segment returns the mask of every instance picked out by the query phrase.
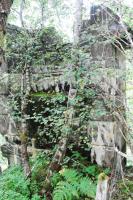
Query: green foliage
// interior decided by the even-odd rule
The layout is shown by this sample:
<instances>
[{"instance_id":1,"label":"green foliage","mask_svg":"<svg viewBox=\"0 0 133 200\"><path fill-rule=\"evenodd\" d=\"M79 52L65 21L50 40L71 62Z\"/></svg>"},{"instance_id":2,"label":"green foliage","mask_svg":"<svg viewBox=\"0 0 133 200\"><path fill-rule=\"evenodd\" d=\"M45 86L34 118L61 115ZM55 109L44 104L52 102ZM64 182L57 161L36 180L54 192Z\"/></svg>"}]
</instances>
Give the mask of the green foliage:
<instances>
[{"instance_id":1,"label":"green foliage","mask_svg":"<svg viewBox=\"0 0 133 200\"><path fill-rule=\"evenodd\" d=\"M83 195L94 199L95 197L96 188L96 184L93 183L92 180L87 177L82 178L80 179L79 188L81 194L83 197Z\"/></svg>"},{"instance_id":2,"label":"green foliage","mask_svg":"<svg viewBox=\"0 0 133 200\"><path fill-rule=\"evenodd\" d=\"M79 197L77 192L76 187L66 182L61 181L61 182L58 183L56 189L55 187L55 191L53 193L53 200L71 200L76 197Z\"/></svg>"},{"instance_id":3,"label":"green foliage","mask_svg":"<svg viewBox=\"0 0 133 200\"><path fill-rule=\"evenodd\" d=\"M89 176L92 180L97 181L98 175L103 172L104 173L107 175L110 175L111 171L111 169L109 168L105 168L98 166L95 164L90 163L90 161L89 161L87 156L85 156L85 153L90 154L86 151L83 151L82 155L81 152L77 151L72 151L70 155L68 156L67 154L63 161L63 167L68 166L66 167L71 167L77 170L85 176Z\"/></svg>"},{"instance_id":4,"label":"green foliage","mask_svg":"<svg viewBox=\"0 0 133 200\"><path fill-rule=\"evenodd\" d=\"M31 187L32 193L36 193L35 194L39 192L40 191L44 180L46 175L46 170L48 166L50 161L50 157L51 155L47 153L48 154L44 153L38 153L36 157L35 158L30 160L32 168L35 170L32 171L31 182Z\"/></svg>"},{"instance_id":5,"label":"green foliage","mask_svg":"<svg viewBox=\"0 0 133 200\"><path fill-rule=\"evenodd\" d=\"M15 26L11 25L9 25L7 36L6 49L6 56L8 64L10 68L10 70L21 71L21 70L25 64L25 63L30 64L30 65L35 67L39 65L58 65L62 63L65 59L70 58L70 48L71 48L69 44L65 46L61 37L54 27L46 27L42 29L33 31L33 29L31 32L23 29L24 28L19 28Z\"/></svg>"},{"instance_id":6,"label":"green foliage","mask_svg":"<svg viewBox=\"0 0 133 200\"><path fill-rule=\"evenodd\" d=\"M58 93L53 91L48 93L44 92L34 93L31 95L31 99L29 103L29 120L28 118L30 129L30 134L33 134L33 137L36 137L36 132L37 134L37 141L43 144L46 148L45 144L49 144L53 145L57 143L58 139L65 129L64 124L65 117L64 114L67 108L67 102L68 96L66 92L58 92ZM75 99L76 102L74 106L75 108L75 115L73 121L73 137L77 137L80 146L85 149L89 149L89 139L87 136L87 127L88 121L90 118L91 103L93 102L92 93L90 93L90 90L83 90L85 91L80 90L79 91L76 98ZM33 125L34 123L34 129L33 127L32 129Z\"/></svg>"},{"instance_id":7,"label":"green foliage","mask_svg":"<svg viewBox=\"0 0 133 200\"><path fill-rule=\"evenodd\" d=\"M34 137L37 137L37 141L41 147L43 145L46 147L45 145L49 145L48 144L53 146L57 141L59 136L61 135L63 126L64 124L64 114L63 114L66 109L66 105L67 97L65 94L61 93L58 93L53 92L49 93L37 93L32 95L32 100L29 104L29 125L33 131L32 134L34 134ZM35 125L34 130L32 127L33 123ZM32 109L32 113L31 111ZM36 134L37 132L37 136Z\"/></svg>"},{"instance_id":8,"label":"green foliage","mask_svg":"<svg viewBox=\"0 0 133 200\"><path fill-rule=\"evenodd\" d=\"M91 165L93 166L86 167L84 170L84 172L91 176L95 177L99 174L98 167L95 165Z\"/></svg>"},{"instance_id":9,"label":"green foliage","mask_svg":"<svg viewBox=\"0 0 133 200\"><path fill-rule=\"evenodd\" d=\"M25 179L23 174L21 168L17 166L9 169L4 172L2 176L0 176L0 199L3 200L9 200L13 199L16 200L20 199L25 200L29 200L30 192L29 188L30 184L29 180L27 180Z\"/></svg>"},{"instance_id":10,"label":"green foliage","mask_svg":"<svg viewBox=\"0 0 133 200\"><path fill-rule=\"evenodd\" d=\"M88 158L84 156L82 156L80 152L76 151L72 151L70 155L68 157L67 154L63 161L63 165L66 166L70 166L74 168L75 169L80 170L78 171L83 172L85 167L89 165Z\"/></svg>"},{"instance_id":11,"label":"green foliage","mask_svg":"<svg viewBox=\"0 0 133 200\"><path fill-rule=\"evenodd\" d=\"M37 169L34 170L31 181L30 180L25 178L22 170L21 167L17 166L15 166L6 170L0 177L0 200L13 200L11 199L18 200L45 200L45 198L42 199L38 194L40 188L39 187L39 183L35 182L35 174L37 173ZM40 162L43 162L44 164L44 161L42 158ZM39 162L39 159L36 160ZM39 166L39 165L40 164L36 165ZM38 170L39 172L39 169Z\"/></svg>"},{"instance_id":12,"label":"green foliage","mask_svg":"<svg viewBox=\"0 0 133 200\"><path fill-rule=\"evenodd\" d=\"M129 178L124 178L124 179L119 181L119 182L116 183L116 191L117 191L114 195L112 199L113 200L132 200L133 198L133 184L132 180L128 179Z\"/></svg>"},{"instance_id":13,"label":"green foliage","mask_svg":"<svg viewBox=\"0 0 133 200\"><path fill-rule=\"evenodd\" d=\"M95 198L96 184L92 182L92 180L87 177L83 177L83 175L77 171L73 169L67 169L63 168L59 173L61 174L62 178L62 180L57 183L55 189L54 187L53 196L53 200L70 200L83 198L88 197L93 199Z\"/></svg>"},{"instance_id":14,"label":"green foliage","mask_svg":"<svg viewBox=\"0 0 133 200\"><path fill-rule=\"evenodd\" d=\"M73 169L64 169L61 171L60 172L65 179L66 180L70 183L72 183L78 181L79 177L80 178L78 173L79 172Z\"/></svg>"},{"instance_id":15,"label":"green foliage","mask_svg":"<svg viewBox=\"0 0 133 200\"><path fill-rule=\"evenodd\" d=\"M90 200L95 198L96 187L97 179L97 174L109 169L102 170L104 169L99 168L94 165L90 165L86 157L84 157L79 153L75 151L69 158L72 162L63 163L62 168L59 172L55 172L51 178L51 189L48 191L53 194L53 200L76 200L80 199L84 200L86 199ZM26 200L45 200L45 196L43 199L38 195L44 185L44 181L46 176L47 168L49 165L52 155L53 154L49 151L46 153L39 153L34 159L32 158L30 159L30 163L32 170L31 180L25 179L22 169L18 166L15 166L6 170L0 177L0 200L13 200L11 199L20 200L18 199Z\"/></svg>"}]
</instances>

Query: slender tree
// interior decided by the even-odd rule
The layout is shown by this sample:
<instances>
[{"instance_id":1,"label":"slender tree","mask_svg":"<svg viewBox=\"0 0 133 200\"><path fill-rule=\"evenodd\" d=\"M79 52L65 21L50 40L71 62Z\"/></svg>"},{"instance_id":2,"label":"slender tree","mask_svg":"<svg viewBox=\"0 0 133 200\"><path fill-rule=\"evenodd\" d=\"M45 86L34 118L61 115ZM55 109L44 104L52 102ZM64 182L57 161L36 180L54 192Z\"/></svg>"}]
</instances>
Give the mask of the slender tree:
<instances>
[{"instance_id":1,"label":"slender tree","mask_svg":"<svg viewBox=\"0 0 133 200\"><path fill-rule=\"evenodd\" d=\"M10 11L11 6L13 2L13 0L1 0L0 3L0 68L4 71L6 70L4 69L5 67L4 51L3 48L4 50L4 38L6 31L6 23L8 15Z\"/></svg>"},{"instance_id":2,"label":"slender tree","mask_svg":"<svg viewBox=\"0 0 133 200\"><path fill-rule=\"evenodd\" d=\"M79 43L80 33L82 21L82 12L83 4L83 0L77 0L76 3L75 17L74 28L73 34L74 36L74 47L78 47L77 46Z\"/></svg>"},{"instance_id":3,"label":"slender tree","mask_svg":"<svg viewBox=\"0 0 133 200\"><path fill-rule=\"evenodd\" d=\"M22 166L24 171L24 175L27 177L29 177L31 174L31 170L29 162L29 158L27 149L28 143L28 135L27 118L27 108L29 100L30 88L30 69L28 65L26 64L23 70L22 76L21 87L21 125L20 130L21 148L21 156Z\"/></svg>"},{"instance_id":4,"label":"slender tree","mask_svg":"<svg viewBox=\"0 0 133 200\"><path fill-rule=\"evenodd\" d=\"M24 26L23 13L24 8L25 0L21 0L20 3L20 8L19 13L21 25L23 28Z\"/></svg>"},{"instance_id":5,"label":"slender tree","mask_svg":"<svg viewBox=\"0 0 133 200\"><path fill-rule=\"evenodd\" d=\"M48 191L50 188L50 179L54 172L59 170L63 159L65 155L67 149L67 145L71 134L72 132L72 123L74 115L74 109L73 102L76 96L77 90L71 81L70 86L68 97L67 109L65 113L64 112L65 118L65 129L64 127L65 133L63 132L61 140L59 142L57 149L51 162L49 166L47 171L47 175L45 181L44 186L41 192L41 196L42 195L46 194L48 200L49 198L47 195ZM75 69L75 65L77 65L77 54L74 53L78 48L80 32L81 28L82 18L82 12L83 0L77 0L76 3L75 21L74 26L74 38L73 49L74 49L73 63L74 63L71 70L73 71Z\"/></svg>"}]
</instances>

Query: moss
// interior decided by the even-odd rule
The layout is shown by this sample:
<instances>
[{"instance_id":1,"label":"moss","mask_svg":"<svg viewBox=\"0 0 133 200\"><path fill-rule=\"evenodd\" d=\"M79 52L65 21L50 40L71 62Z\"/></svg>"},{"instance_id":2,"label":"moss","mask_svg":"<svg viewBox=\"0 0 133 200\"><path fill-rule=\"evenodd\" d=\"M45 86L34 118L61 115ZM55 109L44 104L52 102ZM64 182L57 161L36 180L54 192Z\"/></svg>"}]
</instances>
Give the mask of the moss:
<instances>
[{"instance_id":1,"label":"moss","mask_svg":"<svg viewBox=\"0 0 133 200\"><path fill-rule=\"evenodd\" d=\"M31 93L31 96L34 97L40 97L44 98L51 97L57 95L57 93L53 92L52 93L44 92L38 92L34 93Z\"/></svg>"},{"instance_id":2,"label":"moss","mask_svg":"<svg viewBox=\"0 0 133 200\"><path fill-rule=\"evenodd\" d=\"M60 99L64 100L65 100L65 99L67 96L61 92L57 92L59 93L52 91L54 92L41 92L31 93L31 97L39 97L43 99L52 98L53 98L58 101L58 100L62 100Z\"/></svg>"},{"instance_id":3,"label":"moss","mask_svg":"<svg viewBox=\"0 0 133 200\"><path fill-rule=\"evenodd\" d=\"M22 143L27 143L28 139L27 134L25 133L20 133L20 139Z\"/></svg>"},{"instance_id":4,"label":"moss","mask_svg":"<svg viewBox=\"0 0 133 200\"><path fill-rule=\"evenodd\" d=\"M0 31L0 47L3 48L4 48L4 43L5 39L4 41L4 35L2 31Z\"/></svg>"},{"instance_id":5,"label":"moss","mask_svg":"<svg viewBox=\"0 0 133 200\"><path fill-rule=\"evenodd\" d=\"M104 173L100 173L98 177L98 181L103 181L108 179L108 176Z\"/></svg>"}]
</instances>

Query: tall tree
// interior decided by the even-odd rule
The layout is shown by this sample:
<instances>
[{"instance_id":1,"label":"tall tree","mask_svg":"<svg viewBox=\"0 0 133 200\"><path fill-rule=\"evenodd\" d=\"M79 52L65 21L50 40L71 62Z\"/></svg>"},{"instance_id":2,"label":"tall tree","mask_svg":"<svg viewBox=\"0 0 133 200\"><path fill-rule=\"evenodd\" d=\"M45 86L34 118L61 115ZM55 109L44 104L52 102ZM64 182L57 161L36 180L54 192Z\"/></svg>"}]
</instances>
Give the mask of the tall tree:
<instances>
[{"instance_id":1,"label":"tall tree","mask_svg":"<svg viewBox=\"0 0 133 200\"><path fill-rule=\"evenodd\" d=\"M23 13L24 8L25 0L21 0L20 3L20 8L19 13L21 25L23 28L24 26Z\"/></svg>"},{"instance_id":2,"label":"tall tree","mask_svg":"<svg viewBox=\"0 0 133 200\"><path fill-rule=\"evenodd\" d=\"M73 88L73 84L71 81L70 86L68 97L67 109L65 113L65 129L64 127L65 133L63 132L61 140L59 142L57 149L51 162L49 166L47 171L47 175L45 181L44 186L41 192L41 195L47 194L48 189L49 191L50 185L50 179L54 172L59 170L63 159L65 155L70 136L72 133L72 123L74 115L74 109L73 102L76 96L77 90L74 86ZM74 40L73 47L75 53L78 48L79 40L81 27L82 19L82 14L83 0L77 0L76 3L75 21L74 26ZM73 71L74 68L75 70L75 65L77 65L77 56L74 52L73 61L73 65L71 69ZM49 199L48 195L47 198L48 199ZM73 52L72 53L73 55Z\"/></svg>"},{"instance_id":3,"label":"tall tree","mask_svg":"<svg viewBox=\"0 0 133 200\"><path fill-rule=\"evenodd\" d=\"M27 118L27 108L29 100L30 88L30 69L28 65L26 63L25 66L23 70L22 76L21 87L21 125L20 130L21 148L21 156L22 166L24 171L24 175L27 177L29 177L31 174L31 170L29 162L29 158L27 149L28 143L28 135Z\"/></svg>"},{"instance_id":4,"label":"tall tree","mask_svg":"<svg viewBox=\"0 0 133 200\"><path fill-rule=\"evenodd\" d=\"M0 3L0 69L1 67L2 71L5 69L3 69L5 65L4 52L4 38L6 31L6 23L8 15L10 11L11 6L13 2L13 0L1 0Z\"/></svg>"},{"instance_id":5,"label":"tall tree","mask_svg":"<svg viewBox=\"0 0 133 200\"><path fill-rule=\"evenodd\" d=\"M74 37L74 46L76 47L78 45L80 36L80 33L82 21L82 12L83 4L83 0L76 0L76 5L75 16L74 29L73 33Z\"/></svg>"}]
</instances>

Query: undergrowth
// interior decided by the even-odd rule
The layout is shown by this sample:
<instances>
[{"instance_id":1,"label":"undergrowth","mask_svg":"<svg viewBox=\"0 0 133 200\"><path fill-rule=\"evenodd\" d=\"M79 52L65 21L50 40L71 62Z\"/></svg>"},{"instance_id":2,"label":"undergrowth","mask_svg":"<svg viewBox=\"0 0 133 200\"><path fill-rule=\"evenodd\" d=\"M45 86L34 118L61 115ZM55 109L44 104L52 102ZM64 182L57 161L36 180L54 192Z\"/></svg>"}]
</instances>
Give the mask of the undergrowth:
<instances>
[{"instance_id":1,"label":"undergrowth","mask_svg":"<svg viewBox=\"0 0 133 200\"><path fill-rule=\"evenodd\" d=\"M96 187L98 174L103 171L108 173L108 170L106 168L105 170L89 163L86 157L83 157L78 151L73 151L71 155L65 157L59 172L55 172L51 179L51 188L49 192L52 200L76 200L80 199L85 200L91 200L95 199ZM47 168L51 160L51 156L52 152L48 153L41 153L36 156L36 158L30 160L30 164L32 169L32 175L30 180L25 178L22 170L20 166L14 166L4 171L0 178L0 200L45 200L45 197L41 198L38 194L43 186L47 171Z\"/></svg>"}]
</instances>

